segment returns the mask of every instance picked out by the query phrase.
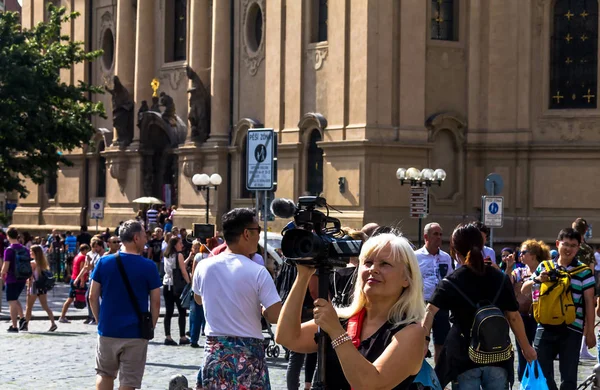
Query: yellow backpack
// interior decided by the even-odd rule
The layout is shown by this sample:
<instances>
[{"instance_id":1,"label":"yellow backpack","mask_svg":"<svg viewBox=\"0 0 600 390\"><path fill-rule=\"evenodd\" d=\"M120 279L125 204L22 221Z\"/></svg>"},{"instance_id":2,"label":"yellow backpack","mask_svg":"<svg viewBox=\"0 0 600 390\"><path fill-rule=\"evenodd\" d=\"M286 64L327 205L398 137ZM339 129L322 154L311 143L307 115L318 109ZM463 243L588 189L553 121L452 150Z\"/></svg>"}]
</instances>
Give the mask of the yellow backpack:
<instances>
[{"instance_id":1,"label":"yellow backpack","mask_svg":"<svg viewBox=\"0 0 600 390\"><path fill-rule=\"evenodd\" d=\"M551 280L547 282L541 283L538 300L533 302L533 312L534 318L538 323L546 325L553 325L572 324L576 318L576 307L574 303L571 288L571 275L581 271L588 266L583 265L568 272L562 269L557 269L553 260L542 261L542 264L548 273L551 274Z\"/></svg>"}]
</instances>

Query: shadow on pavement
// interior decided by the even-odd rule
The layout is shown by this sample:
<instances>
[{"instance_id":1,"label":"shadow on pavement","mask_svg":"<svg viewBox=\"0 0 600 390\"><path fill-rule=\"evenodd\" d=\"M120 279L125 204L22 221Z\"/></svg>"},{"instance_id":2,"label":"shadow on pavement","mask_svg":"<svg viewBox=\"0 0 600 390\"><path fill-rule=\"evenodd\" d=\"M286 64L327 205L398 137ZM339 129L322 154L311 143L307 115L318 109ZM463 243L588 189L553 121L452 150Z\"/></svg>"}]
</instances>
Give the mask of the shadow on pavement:
<instances>
[{"instance_id":1,"label":"shadow on pavement","mask_svg":"<svg viewBox=\"0 0 600 390\"><path fill-rule=\"evenodd\" d=\"M62 336L71 337L83 335L87 335L89 333L85 332L63 332L59 330L58 331L52 332L27 332L26 334L34 335L51 336L55 336L64 337Z\"/></svg>"},{"instance_id":2,"label":"shadow on pavement","mask_svg":"<svg viewBox=\"0 0 600 390\"><path fill-rule=\"evenodd\" d=\"M170 364L158 363L146 362L146 366L150 366L161 367L178 369L183 370L196 370L200 367L197 365L178 365Z\"/></svg>"}]
</instances>

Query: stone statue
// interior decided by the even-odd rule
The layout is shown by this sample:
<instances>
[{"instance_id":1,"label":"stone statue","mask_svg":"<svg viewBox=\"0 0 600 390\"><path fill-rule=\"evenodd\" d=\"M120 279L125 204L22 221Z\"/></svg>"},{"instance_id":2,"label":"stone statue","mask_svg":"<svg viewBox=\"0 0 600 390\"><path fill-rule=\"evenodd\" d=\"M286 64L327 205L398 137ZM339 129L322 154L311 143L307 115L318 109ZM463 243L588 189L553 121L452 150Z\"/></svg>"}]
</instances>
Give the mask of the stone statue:
<instances>
[{"instance_id":1,"label":"stone statue","mask_svg":"<svg viewBox=\"0 0 600 390\"><path fill-rule=\"evenodd\" d=\"M164 92L160 92L160 105L165 108L162 114L162 118L172 127L175 127L177 124L176 111L173 99L169 95Z\"/></svg>"},{"instance_id":2,"label":"stone statue","mask_svg":"<svg viewBox=\"0 0 600 390\"><path fill-rule=\"evenodd\" d=\"M150 111L157 112L161 113L160 112L159 97L157 96L153 96L152 99L152 106L150 107Z\"/></svg>"},{"instance_id":3,"label":"stone statue","mask_svg":"<svg viewBox=\"0 0 600 390\"><path fill-rule=\"evenodd\" d=\"M191 136L194 141L204 142L209 138L210 132L210 96L200 78L192 68L188 66L186 69L187 77L192 83L191 88L187 91L190 95L189 100L190 105L188 119L191 126Z\"/></svg>"},{"instance_id":4,"label":"stone statue","mask_svg":"<svg viewBox=\"0 0 600 390\"><path fill-rule=\"evenodd\" d=\"M146 100L143 100L141 104L140 108L138 111L138 117L137 126L141 128L141 122L143 117L143 113L149 111L149 108Z\"/></svg>"},{"instance_id":5,"label":"stone statue","mask_svg":"<svg viewBox=\"0 0 600 390\"><path fill-rule=\"evenodd\" d=\"M113 126L117 132L117 139L113 143L123 149L131 143L133 139L133 125L134 103L128 91L121 83L117 75L115 75L113 79L114 86L112 90L107 86L104 88L112 95L113 117Z\"/></svg>"}]
</instances>

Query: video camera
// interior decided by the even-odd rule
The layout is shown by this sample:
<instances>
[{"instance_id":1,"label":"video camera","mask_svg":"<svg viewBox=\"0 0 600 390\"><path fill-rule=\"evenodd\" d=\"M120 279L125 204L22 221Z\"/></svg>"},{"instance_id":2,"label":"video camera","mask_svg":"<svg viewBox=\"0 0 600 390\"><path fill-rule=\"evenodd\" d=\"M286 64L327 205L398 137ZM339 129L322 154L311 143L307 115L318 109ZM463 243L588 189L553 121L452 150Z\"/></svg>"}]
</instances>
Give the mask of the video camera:
<instances>
[{"instance_id":1,"label":"video camera","mask_svg":"<svg viewBox=\"0 0 600 390\"><path fill-rule=\"evenodd\" d=\"M285 231L281 244L282 253L290 262L308 266L330 268L347 266L350 257L359 257L362 241L343 238L340 220L329 216L329 208L325 198L314 196L305 196L299 198L297 206L291 200L279 198L274 200L271 204L271 211L279 217L284 218L293 217L296 228ZM327 214L317 210L318 207L327 209Z\"/></svg>"}]
</instances>

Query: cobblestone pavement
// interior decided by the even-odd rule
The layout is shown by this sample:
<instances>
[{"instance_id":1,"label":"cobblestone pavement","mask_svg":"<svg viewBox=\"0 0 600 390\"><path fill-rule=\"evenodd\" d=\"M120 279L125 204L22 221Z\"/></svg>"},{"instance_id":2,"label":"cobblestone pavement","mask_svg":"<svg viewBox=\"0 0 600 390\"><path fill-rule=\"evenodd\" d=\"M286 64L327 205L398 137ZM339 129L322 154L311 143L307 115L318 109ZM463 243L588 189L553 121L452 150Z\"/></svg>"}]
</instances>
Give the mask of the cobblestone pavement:
<instances>
[{"instance_id":1,"label":"cobblestone pavement","mask_svg":"<svg viewBox=\"0 0 600 390\"><path fill-rule=\"evenodd\" d=\"M10 334L6 331L10 324L5 319L0 322L0 389L71 389L75 390L94 389L95 377L94 363L97 334L95 326L84 325L80 319L69 324L58 324L58 330L54 333L46 333L50 325L45 313L36 302L28 332ZM150 342L143 384L143 389L166 389L171 375L182 374L188 378L190 386L194 385L198 368L202 361L203 349L194 349L188 346L163 346L164 336L163 318L160 318L155 339ZM280 357L268 359L272 389L286 389L285 378L287 363L282 353ZM68 287L59 284L49 295L48 299L54 312L58 315L68 292ZM595 361L581 361L579 368L579 384L591 374ZM83 318L87 314L87 310L79 310L71 308L68 313L70 319ZM177 319L172 320L172 334L178 335ZM556 380L559 380L558 371L558 361L555 365ZM8 315L5 301L2 313ZM596 356L595 347L590 352ZM21 299L24 305L24 294Z\"/></svg>"}]
</instances>

